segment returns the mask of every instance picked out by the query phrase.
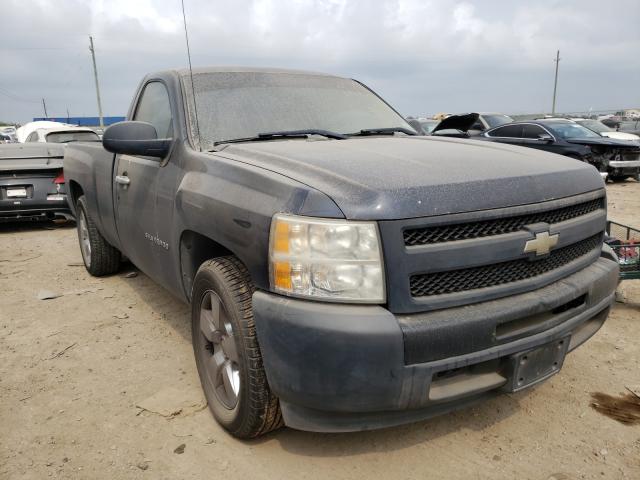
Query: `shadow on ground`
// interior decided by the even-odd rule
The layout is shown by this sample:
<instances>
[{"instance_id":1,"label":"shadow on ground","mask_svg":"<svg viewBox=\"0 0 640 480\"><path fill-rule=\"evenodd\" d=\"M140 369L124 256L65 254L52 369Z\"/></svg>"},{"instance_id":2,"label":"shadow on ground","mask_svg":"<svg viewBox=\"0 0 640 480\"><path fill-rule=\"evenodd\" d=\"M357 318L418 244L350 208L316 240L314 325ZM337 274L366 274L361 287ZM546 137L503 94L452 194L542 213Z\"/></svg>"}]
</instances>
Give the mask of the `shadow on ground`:
<instances>
[{"instance_id":1,"label":"shadow on ground","mask_svg":"<svg viewBox=\"0 0 640 480\"><path fill-rule=\"evenodd\" d=\"M512 415L521 412L518 398L529 393L524 392L516 394L502 395L473 407L415 423L380 430L335 434L305 432L284 428L261 438L246 443L257 446L274 441L278 442L288 452L298 455L319 457L340 457L358 455L371 452L397 450L432 440L455 431L467 429L475 431L481 431L492 425L503 421ZM190 318L190 307L173 296L139 271L137 276L128 280L139 299L155 312L159 313L164 321L174 330L178 332L185 342L191 343ZM124 277L128 271L138 271L129 264L119 275ZM216 422L212 416L207 415L211 422Z\"/></svg>"},{"instance_id":2,"label":"shadow on ground","mask_svg":"<svg viewBox=\"0 0 640 480\"><path fill-rule=\"evenodd\" d=\"M29 232L43 230L70 229L75 228L76 224L74 220L57 220L35 221L24 220L26 221L14 222L0 222L0 234L6 233Z\"/></svg>"}]
</instances>

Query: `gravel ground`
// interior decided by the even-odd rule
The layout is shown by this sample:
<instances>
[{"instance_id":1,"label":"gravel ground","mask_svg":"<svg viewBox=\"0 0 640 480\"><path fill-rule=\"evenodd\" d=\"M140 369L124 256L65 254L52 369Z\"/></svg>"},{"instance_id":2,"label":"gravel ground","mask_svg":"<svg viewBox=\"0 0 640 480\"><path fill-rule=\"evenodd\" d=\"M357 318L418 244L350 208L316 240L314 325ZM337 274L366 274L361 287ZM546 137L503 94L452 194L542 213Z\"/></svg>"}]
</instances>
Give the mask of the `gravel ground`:
<instances>
[{"instance_id":1,"label":"gravel ground","mask_svg":"<svg viewBox=\"0 0 640 480\"><path fill-rule=\"evenodd\" d=\"M591 392L622 394L629 385L640 385L640 281L624 282L620 289L627 303L617 303L601 332L567 358L561 373L539 387L512 395L504 395L476 407L415 424L373 432L333 435L307 433L284 429L252 442L241 442L224 433L204 407L191 347L188 308L142 274L129 278L124 273L101 279L91 278L82 267L74 226L0 226L0 462L0 479L119 479L280 478L313 479L366 477L476 479L640 479L640 425L626 426L590 409ZM610 219L640 225L640 184L630 181L609 186ZM44 290L63 296L45 301L36 297Z\"/></svg>"}]
</instances>

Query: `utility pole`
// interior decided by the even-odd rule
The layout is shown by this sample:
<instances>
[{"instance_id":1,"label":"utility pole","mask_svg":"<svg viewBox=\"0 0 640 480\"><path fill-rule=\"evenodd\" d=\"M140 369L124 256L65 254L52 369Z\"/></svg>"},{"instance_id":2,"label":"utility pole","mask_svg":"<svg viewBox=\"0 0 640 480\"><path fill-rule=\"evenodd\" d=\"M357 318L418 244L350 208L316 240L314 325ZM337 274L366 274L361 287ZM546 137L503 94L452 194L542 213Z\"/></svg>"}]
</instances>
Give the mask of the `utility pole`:
<instances>
[{"instance_id":1,"label":"utility pole","mask_svg":"<svg viewBox=\"0 0 640 480\"><path fill-rule=\"evenodd\" d=\"M44 98L42 98L43 109L44 111L45 119L48 118L47 108L46 107L46 103Z\"/></svg>"},{"instance_id":2,"label":"utility pole","mask_svg":"<svg viewBox=\"0 0 640 480\"><path fill-rule=\"evenodd\" d=\"M556 99L557 88L558 74L559 63L560 59L559 54L559 49L557 52L556 59L553 61L556 63L555 70L555 77L553 95L552 111L552 115L555 115Z\"/></svg>"},{"instance_id":3,"label":"utility pole","mask_svg":"<svg viewBox=\"0 0 640 480\"><path fill-rule=\"evenodd\" d=\"M97 98L100 127L104 129L104 125L103 116L101 102L99 86L97 69L95 55L95 51L92 36L89 36L90 42L90 47L89 49L91 53L92 57L93 66L95 82L96 92Z\"/></svg>"}]
</instances>

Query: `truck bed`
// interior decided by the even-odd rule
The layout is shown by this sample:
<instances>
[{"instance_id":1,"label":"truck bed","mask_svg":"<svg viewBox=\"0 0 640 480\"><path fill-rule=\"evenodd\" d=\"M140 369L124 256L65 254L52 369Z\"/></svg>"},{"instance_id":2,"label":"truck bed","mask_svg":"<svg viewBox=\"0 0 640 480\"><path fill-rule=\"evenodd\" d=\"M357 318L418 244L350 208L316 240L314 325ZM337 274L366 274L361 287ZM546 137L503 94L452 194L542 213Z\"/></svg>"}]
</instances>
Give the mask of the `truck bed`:
<instances>
[{"instance_id":1,"label":"truck bed","mask_svg":"<svg viewBox=\"0 0 640 480\"><path fill-rule=\"evenodd\" d=\"M113 194L113 182L107 179L113 179L113 172L115 155L106 151L100 143L88 143L76 143L68 145L64 156L65 170L72 176L67 176L68 188L75 198L83 193L79 186L92 192L92 195L86 195L88 212L107 241L118 249L119 243L115 222Z\"/></svg>"}]
</instances>

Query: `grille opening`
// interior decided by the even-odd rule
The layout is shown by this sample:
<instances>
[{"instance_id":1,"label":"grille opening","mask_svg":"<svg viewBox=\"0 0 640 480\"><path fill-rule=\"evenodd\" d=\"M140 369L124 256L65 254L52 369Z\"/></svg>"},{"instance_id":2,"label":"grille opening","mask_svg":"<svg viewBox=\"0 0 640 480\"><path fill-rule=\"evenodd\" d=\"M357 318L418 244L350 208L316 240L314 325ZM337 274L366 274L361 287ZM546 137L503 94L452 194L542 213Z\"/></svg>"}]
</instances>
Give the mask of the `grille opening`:
<instances>
[{"instance_id":1,"label":"grille opening","mask_svg":"<svg viewBox=\"0 0 640 480\"><path fill-rule=\"evenodd\" d=\"M611 307L607 307L601 311L575 329L572 333L568 350L571 351L583 343L597 332L603 324L606 319Z\"/></svg>"},{"instance_id":2,"label":"grille opening","mask_svg":"<svg viewBox=\"0 0 640 480\"><path fill-rule=\"evenodd\" d=\"M578 307L584 304L586 300L587 294L585 294L579 297L578 297L571 301L559 306L555 308L550 312L553 314L559 314Z\"/></svg>"},{"instance_id":3,"label":"grille opening","mask_svg":"<svg viewBox=\"0 0 640 480\"><path fill-rule=\"evenodd\" d=\"M541 327L550 328L555 321L556 315L575 309L585 304L588 294L584 294L549 311L532 315L497 325L495 331L495 336L497 341L502 341L527 334L533 329L537 329Z\"/></svg>"},{"instance_id":4,"label":"grille opening","mask_svg":"<svg viewBox=\"0 0 640 480\"><path fill-rule=\"evenodd\" d=\"M605 207L604 198L600 198L557 209L515 216L449 225L406 229L403 233L405 246L415 246L471 239L516 232L531 224L542 222L552 224L582 216Z\"/></svg>"},{"instance_id":5,"label":"grille opening","mask_svg":"<svg viewBox=\"0 0 640 480\"><path fill-rule=\"evenodd\" d=\"M495 389L500 387L506 383L507 379L501 372L504 361L503 357L468 366L439 372L433 374L431 385L429 391L429 400L433 402L447 401Z\"/></svg>"},{"instance_id":6,"label":"grille opening","mask_svg":"<svg viewBox=\"0 0 640 480\"><path fill-rule=\"evenodd\" d=\"M546 257L540 260L530 261L526 258L482 266L449 271L412 275L410 279L410 290L412 297L419 297L448 294L501 285L532 278L562 267L592 252L602 244L602 232L591 237L553 251Z\"/></svg>"}]
</instances>

